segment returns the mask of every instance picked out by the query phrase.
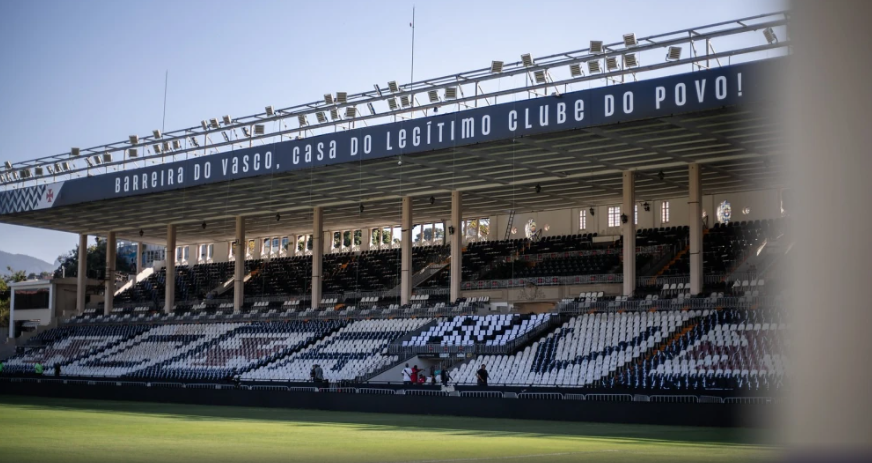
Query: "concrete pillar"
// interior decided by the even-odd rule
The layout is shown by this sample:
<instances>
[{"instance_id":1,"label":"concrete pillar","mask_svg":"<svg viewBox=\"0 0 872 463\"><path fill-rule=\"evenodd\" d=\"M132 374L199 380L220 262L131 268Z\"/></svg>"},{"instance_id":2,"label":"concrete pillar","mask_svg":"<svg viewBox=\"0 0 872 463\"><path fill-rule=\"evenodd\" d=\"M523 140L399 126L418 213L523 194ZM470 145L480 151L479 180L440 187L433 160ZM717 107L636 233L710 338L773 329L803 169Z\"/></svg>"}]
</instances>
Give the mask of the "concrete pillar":
<instances>
[{"instance_id":1,"label":"concrete pillar","mask_svg":"<svg viewBox=\"0 0 872 463\"><path fill-rule=\"evenodd\" d=\"M15 290L13 287L10 292L10 300L9 323L9 333L8 337L14 340L15 336Z\"/></svg>"},{"instance_id":2,"label":"concrete pillar","mask_svg":"<svg viewBox=\"0 0 872 463\"><path fill-rule=\"evenodd\" d=\"M313 210L313 243L312 256L311 307L319 307L322 294L322 268L324 248L323 239L324 235L323 224L323 212L321 206L316 206Z\"/></svg>"},{"instance_id":3,"label":"concrete pillar","mask_svg":"<svg viewBox=\"0 0 872 463\"><path fill-rule=\"evenodd\" d=\"M136 253L135 260L136 258L135 271L133 277L133 284L135 285L137 282L137 275L142 271L144 267L143 260L143 255L144 245L142 242L138 242L136 246Z\"/></svg>"},{"instance_id":4,"label":"concrete pillar","mask_svg":"<svg viewBox=\"0 0 872 463\"><path fill-rule=\"evenodd\" d=\"M703 261L702 257L703 243L703 236L701 212L701 205L702 197L700 167L698 163L692 163L688 165L689 185L688 212L689 210L689 231L690 247L689 251L690 269L690 291L692 295L697 295L703 290Z\"/></svg>"},{"instance_id":5,"label":"concrete pillar","mask_svg":"<svg viewBox=\"0 0 872 463\"><path fill-rule=\"evenodd\" d=\"M450 244L450 302L454 302L461 294L462 262L462 247L463 243L462 224L462 195L460 191L452 191L451 196L451 224L454 228L454 233L448 237Z\"/></svg>"},{"instance_id":6,"label":"concrete pillar","mask_svg":"<svg viewBox=\"0 0 872 463\"><path fill-rule=\"evenodd\" d=\"M109 315L113 307L114 300L115 286L116 256L117 250L116 237L115 232L110 231L107 235L106 246L105 294L104 299L104 315Z\"/></svg>"},{"instance_id":7,"label":"concrete pillar","mask_svg":"<svg viewBox=\"0 0 872 463\"><path fill-rule=\"evenodd\" d=\"M236 234L235 234L237 245L234 251L235 266L234 269L234 296L233 307L234 313L239 313L243 307L244 301L244 288L245 266L245 254L247 243L245 235L245 219L241 216L236 216Z\"/></svg>"},{"instance_id":8,"label":"concrete pillar","mask_svg":"<svg viewBox=\"0 0 872 463\"><path fill-rule=\"evenodd\" d=\"M166 255L166 271L165 294L165 301L164 312L168 314L172 312L175 301L175 277L176 255L176 226L172 224L167 226Z\"/></svg>"},{"instance_id":9,"label":"concrete pillar","mask_svg":"<svg viewBox=\"0 0 872 463\"><path fill-rule=\"evenodd\" d=\"M412 251L412 234L413 230L412 205L412 198L408 196L402 197L401 240L401 279L400 304L409 304L411 297Z\"/></svg>"},{"instance_id":10,"label":"concrete pillar","mask_svg":"<svg viewBox=\"0 0 872 463\"><path fill-rule=\"evenodd\" d=\"M636 256L635 252L636 242L635 238L636 232L634 207L635 205L635 171L626 171L622 173L623 183L623 191L622 214L627 217L627 222L622 224L623 242L623 296L633 296L636 284Z\"/></svg>"},{"instance_id":11,"label":"concrete pillar","mask_svg":"<svg viewBox=\"0 0 872 463\"><path fill-rule=\"evenodd\" d=\"M80 234L79 237L78 258L77 281L77 291L76 308L77 314L82 314L85 308L86 301L87 281L87 234Z\"/></svg>"}]
</instances>

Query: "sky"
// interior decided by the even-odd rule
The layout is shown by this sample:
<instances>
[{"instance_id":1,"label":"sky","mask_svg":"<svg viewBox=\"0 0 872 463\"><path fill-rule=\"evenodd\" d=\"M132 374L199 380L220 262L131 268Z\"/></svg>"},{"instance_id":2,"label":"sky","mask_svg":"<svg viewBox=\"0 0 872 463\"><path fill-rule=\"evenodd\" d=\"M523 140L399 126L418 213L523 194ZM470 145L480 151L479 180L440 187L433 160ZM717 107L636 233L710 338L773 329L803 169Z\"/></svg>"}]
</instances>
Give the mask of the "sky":
<instances>
[{"instance_id":1,"label":"sky","mask_svg":"<svg viewBox=\"0 0 872 463\"><path fill-rule=\"evenodd\" d=\"M253 0L246 2L214 0L134 1L7 0L0 5L0 161L18 161L66 152L73 146L88 147L126 139L129 134L145 135L163 125L165 72L168 76L165 130L195 126L203 119L229 114L235 117L260 113L267 104L279 108L321 99L323 94L338 91L358 92L372 89L372 83L408 82L410 74L412 1L323 1L313 2ZM523 52L538 56L586 48L590 39L617 41L627 31L643 36L781 10L783 1L589 1L451 0L415 4L415 80L487 67L493 59L515 62ZM49 262L77 246L76 234L0 224L0 250L31 255Z\"/></svg>"}]
</instances>

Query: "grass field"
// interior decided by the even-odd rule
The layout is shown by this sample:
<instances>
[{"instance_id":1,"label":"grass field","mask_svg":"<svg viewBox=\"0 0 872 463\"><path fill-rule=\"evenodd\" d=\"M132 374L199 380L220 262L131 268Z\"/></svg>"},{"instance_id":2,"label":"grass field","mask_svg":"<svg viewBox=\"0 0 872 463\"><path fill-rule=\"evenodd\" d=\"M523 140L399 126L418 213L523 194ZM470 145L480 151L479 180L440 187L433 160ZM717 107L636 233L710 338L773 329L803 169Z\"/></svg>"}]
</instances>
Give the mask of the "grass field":
<instances>
[{"instance_id":1,"label":"grass field","mask_svg":"<svg viewBox=\"0 0 872 463\"><path fill-rule=\"evenodd\" d=\"M769 461L778 456L774 448L749 443L760 440L759 431L677 427L599 424L331 412L278 409L156 404L0 396L0 462L183 462L187 463L258 462L416 462L554 462L728 462Z\"/></svg>"}]
</instances>

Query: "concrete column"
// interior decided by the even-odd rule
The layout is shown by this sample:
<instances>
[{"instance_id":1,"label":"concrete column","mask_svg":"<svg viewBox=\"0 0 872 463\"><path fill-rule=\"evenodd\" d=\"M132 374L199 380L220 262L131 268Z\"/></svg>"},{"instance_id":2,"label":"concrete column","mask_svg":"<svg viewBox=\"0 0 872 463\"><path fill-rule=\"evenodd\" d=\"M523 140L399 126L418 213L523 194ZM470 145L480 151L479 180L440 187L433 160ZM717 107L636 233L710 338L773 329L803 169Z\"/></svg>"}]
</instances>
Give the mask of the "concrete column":
<instances>
[{"instance_id":1,"label":"concrete column","mask_svg":"<svg viewBox=\"0 0 872 463\"><path fill-rule=\"evenodd\" d=\"M245 266L245 254L247 243L245 235L245 219L241 216L236 216L236 239L237 245L234 254L235 265L234 270L234 296L233 307L234 313L239 313L243 307L244 301L244 288Z\"/></svg>"},{"instance_id":2,"label":"concrete column","mask_svg":"<svg viewBox=\"0 0 872 463\"><path fill-rule=\"evenodd\" d=\"M13 287L10 292L10 300L9 323L9 338L14 339L15 337L15 291Z\"/></svg>"},{"instance_id":3,"label":"concrete column","mask_svg":"<svg viewBox=\"0 0 872 463\"><path fill-rule=\"evenodd\" d=\"M136 248L136 257L135 255L136 262L135 271L133 277L133 284L135 285L137 282L137 275L142 271L144 266L143 261L143 255L144 245L142 242L138 242Z\"/></svg>"},{"instance_id":4,"label":"concrete column","mask_svg":"<svg viewBox=\"0 0 872 463\"><path fill-rule=\"evenodd\" d=\"M313 241L312 258L311 307L318 307L320 303L322 294L322 268L324 248L323 240L324 236L323 223L323 212L321 206L316 206L313 210Z\"/></svg>"},{"instance_id":5,"label":"concrete column","mask_svg":"<svg viewBox=\"0 0 872 463\"><path fill-rule=\"evenodd\" d=\"M77 291L76 308L77 314L82 314L85 308L86 301L87 281L87 234L80 234L79 237L78 258L77 281Z\"/></svg>"},{"instance_id":6,"label":"concrete column","mask_svg":"<svg viewBox=\"0 0 872 463\"><path fill-rule=\"evenodd\" d=\"M107 235L106 246L106 259L104 309L104 315L109 315L113 307L114 300L115 286L116 256L117 250L116 237L115 232L110 231Z\"/></svg>"},{"instance_id":7,"label":"concrete column","mask_svg":"<svg viewBox=\"0 0 872 463\"><path fill-rule=\"evenodd\" d=\"M698 163L692 163L688 165L689 185L688 212L689 214L689 231L690 247L689 251L690 269L690 291L692 295L697 295L703 290L703 261L702 257L703 243L703 236L701 212L701 205L702 197L700 167Z\"/></svg>"},{"instance_id":8,"label":"concrete column","mask_svg":"<svg viewBox=\"0 0 872 463\"><path fill-rule=\"evenodd\" d=\"M636 232L634 208L635 204L635 171L626 171L622 173L623 183L623 193L622 212L627 218L627 222L622 224L623 242L623 296L633 296L636 284L636 256L635 251L636 243L635 236Z\"/></svg>"},{"instance_id":9,"label":"concrete column","mask_svg":"<svg viewBox=\"0 0 872 463\"><path fill-rule=\"evenodd\" d=\"M449 234L450 252L450 302L454 302L461 294L462 262L462 201L462 195L460 191L452 191L451 196L451 224L454 228L454 234Z\"/></svg>"},{"instance_id":10,"label":"concrete column","mask_svg":"<svg viewBox=\"0 0 872 463\"><path fill-rule=\"evenodd\" d=\"M412 234L413 230L412 205L412 198L408 196L402 197L401 240L401 282L400 301L401 305L409 303L411 298L412 249Z\"/></svg>"},{"instance_id":11,"label":"concrete column","mask_svg":"<svg viewBox=\"0 0 872 463\"><path fill-rule=\"evenodd\" d=\"M361 230L362 232L361 240L360 251L368 251L370 248L372 237L372 232L371 228L367 227Z\"/></svg>"},{"instance_id":12,"label":"concrete column","mask_svg":"<svg viewBox=\"0 0 872 463\"><path fill-rule=\"evenodd\" d=\"M168 314L172 312L175 301L175 277L176 255L176 226L172 224L167 226L166 255L166 271L165 294L165 301L164 312Z\"/></svg>"}]
</instances>

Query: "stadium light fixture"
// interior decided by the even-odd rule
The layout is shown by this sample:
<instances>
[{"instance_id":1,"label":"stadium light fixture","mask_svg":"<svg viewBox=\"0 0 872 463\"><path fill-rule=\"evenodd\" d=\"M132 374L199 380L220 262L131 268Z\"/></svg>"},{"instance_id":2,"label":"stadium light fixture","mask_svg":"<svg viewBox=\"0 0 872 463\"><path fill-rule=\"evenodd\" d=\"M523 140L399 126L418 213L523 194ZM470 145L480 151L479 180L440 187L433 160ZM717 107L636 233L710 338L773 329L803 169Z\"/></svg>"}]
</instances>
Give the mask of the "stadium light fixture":
<instances>
[{"instance_id":1,"label":"stadium light fixture","mask_svg":"<svg viewBox=\"0 0 872 463\"><path fill-rule=\"evenodd\" d=\"M63 172L63 167L62 163L55 163L54 167L54 171L58 173Z\"/></svg>"},{"instance_id":2,"label":"stadium light fixture","mask_svg":"<svg viewBox=\"0 0 872 463\"><path fill-rule=\"evenodd\" d=\"M128 158L134 158L138 157L138 152L136 148L131 148L127 150L127 154Z\"/></svg>"},{"instance_id":3,"label":"stadium light fixture","mask_svg":"<svg viewBox=\"0 0 872 463\"><path fill-rule=\"evenodd\" d=\"M338 110L339 109L333 108L330 111L330 115L332 120L339 120L340 118L340 116Z\"/></svg>"},{"instance_id":4,"label":"stadium light fixture","mask_svg":"<svg viewBox=\"0 0 872 463\"><path fill-rule=\"evenodd\" d=\"M630 53L625 55L624 54L623 60L624 58L624 65L628 68L637 67L639 64L635 53Z\"/></svg>"},{"instance_id":5,"label":"stadium light fixture","mask_svg":"<svg viewBox=\"0 0 872 463\"><path fill-rule=\"evenodd\" d=\"M491 73L501 73L503 70L504 62L502 61L497 60L493 60L491 64L491 68L490 69Z\"/></svg>"},{"instance_id":6,"label":"stadium light fixture","mask_svg":"<svg viewBox=\"0 0 872 463\"><path fill-rule=\"evenodd\" d=\"M388 87L391 93L397 93L400 91L398 85L396 81L389 81L388 83Z\"/></svg>"},{"instance_id":7,"label":"stadium light fixture","mask_svg":"<svg viewBox=\"0 0 872 463\"><path fill-rule=\"evenodd\" d=\"M345 116L348 118L352 118L356 117L356 107L352 106L346 108L346 112Z\"/></svg>"},{"instance_id":8,"label":"stadium light fixture","mask_svg":"<svg viewBox=\"0 0 872 463\"><path fill-rule=\"evenodd\" d=\"M367 105L368 108L372 116L377 114L372 103L373 102L368 102Z\"/></svg>"},{"instance_id":9,"label":"stadium light fixture","mask_svg":"<svg viewBox=\"0 0 872 463\"><path fill-rule=\"evenodd\" d=\"M62 162L61 165L64 171L68 171L71 170L71 164L68 162Z\"/></svg>"},{"instance_id":10,"label":"stadium light fixture","mask_svg":"<svg viewBox=\"0 0 872 463\"><path fill-rule=\"evenodd\" d=\"M373 84L373 86L375 90L379 97L383 96L382 92L378 84Z\"/></svg>"},{"instance_id":11,"label":"stadium light fixture","mask_svg":"<svg viewBox=\"0 0 872 463\"><path fill-rule=\"evenodd\" d=\"M589 73L593 74L595 73L599 73L601 72L601 68L600 64L598 60L593 60L595 61L588 61L587 64Z\"/></svg>"},{"instance_id":12,"label":"stadium light fixture","mask_svg":"<svg viewBox=\"0 0 872 463\"><path fill-rule=\"evenodd\" d=\"M317 112L316 115L317 121L322 124L327 122L327 118L324 112Z\"/></svg>"},{"instance_id":13,"label":"stadium light fixture","mask_svg":"<svg viewBox=\"0 0 872 463\"><path fill-rule=\"evenodd\" d=\"M534 72L535 81L540 84L548 82L547 81L546 74L544 70L538 70Z\"/></svg>"},{"instance_id":14,"label":"stadium light fixture","mask_svg":"<svg viewBox=\"0 0 872 463\"><path fill-rule=\"evenodd\" d=\"M130 134L129 139L130 144L135 145L139 143L139 139L137 135L131 135Z\"/></svg>"},{"instance_id":15,"label":"stadium light fixture","mask_svg":"<svg viewBox=\"0 0 872 463\"><path fill-rule=\"evenodd\" d=\"M402 96L401 97L401 104L403 107L407 107L411 105L411 100L409 96L408 95L404 95Z\"/></svg>"},{"instance_id":16,"label":"stadium light fixture","mask_svg":"<svg viewBox=\"0 0 872 463\"><path fill-rule=\"evenodd\" d=\"M437 90L431 90L429 91L428 92L428 97L430 102L432 103L436 103L440 102L440 101Z\"/></svg>"},{"instance_id":17,"label":"stadium light fixture","mask_svg":"<svg viewBox=\"0 0 872 463\"><path fill-rule=\"evenodd\" d=\"M177 139L172 141L173 149L175 150L179 150L183 147L182 146L181 140Z\"/></svg>"},{"instance_id":18,"label":"stadium light fixture","mask_svg":"<svg viewBox=\"0 0 872 463\"><path fill-rule=\"evenodd\" d=\"M28 178L32 176L32 174L30 170L28 169L24 169L19 171L19 177L22 178Z\"/></svg>"},{"instance_id":19,"label":"stadium light fixture","mask_svg":"<svg viewBox=\"0 0 872 463\"><path fill-rule=\"evenodd\" d=\"M457 87L449 87L444 89L444 98L447 99L456 99L457 97Z\"/></svg>"},{"instance_id":20,"label":"stadium light fixture","mask_svg":"<svg viewBox=\"0 0 872 463\"><path fill-rule=\"evenodd\" d=\"M589 52L592 54L600 54L604 52L603 41L599 40L591 40L590 43Z\"/></svg>"},{"instance_id":21,"label":"stadium light fixture","mask_svg":"<svg viewBox=\"0 0 872 463\"><path fill-rule=\"evenodd\" d=\"M43 167L39 166L38 166L34 168L34 172L35 176L42 176L44 172L44 171Z\"/></svg>"},{"instance_id":22,"label":"stadium light fixture","mask_svg":"<svg viewBox=\"0 0 872 463\"><path fill-rule=\"evenodd\" d=\"M324 100L326 104L330 105L334 104L333 94L324 94Z\"/></svg>"},{"instance_id":23,"label":"stadium light fixture","mask_svg":"<svg viewBox=\"0 0 872 463\"><path fill-rule=\"evenodd\" d=\"M102 155L102 159L103 163L111 163L112 161L112 157L111 153L105 153Z\"/></svg>"},{"instance_id":24,"label":"stadium light fixture","mask_svg":"<svg viewBox=\"0 0 872 463\"><path fill-rule=\"evenodd\" d=\"M99 165L101 163L101 159L99 155L95 155L91 157L95 165Z\"/></svg>"},{"instance_id":25,"label":"stadium light fixture","mask_svg":"<svg viewBox=\"0 0 872 463\"><path fill-rule=\"evenodd\" d=\"M265 126L262 124L256 124L254 127L254 131L255 135L264 135L265 133Z\"/></svg>"},{"instance_id":26,"label":"stadium light fixture","mask_svg":"<svg viewBox=\"0 0 872 463\"><path fill-rule=\"evenodd\" d=\"M168 152L172 150L172 146L170 142L169 141L165 141L164 143L163 141L163 147L165 152Z\"/></svg>"},{"instance_id":27,"label":"stadium light fixture","mask_svg":"<svg viewBox=\"0 0 872 463\"><path fill-rule=\"evenodd\" d=\"M12 169L13 166L12 165L10 161L5 161L5 165L6 169Z\"/></svg>"},{"instance_id":28,"label":"stadium light fixture","mask_svg":"<svg viewBox=\"0 0 872 463\"><path fill-rule=\"evenodd\" d=\"M574 77L578 77L583 75L582 68L581 70L581 65L578 63L574 63L569 66L571 76Z\"/></svg>"},{"instance_id":29,"label":"stadium light fixture","mask_svg":"<svg viewBox=\"0 0 872 463\"><path fill-rule=\"evenodd\" d=\"M162 153L162 148L160 144L155 144L152 146L155 152L155 153L160 154Z\"/></svg>"},{"instance_id":30,"label":"stadium light fixture","mask_svg":"<svg viewBox=\"0 0 872 463\"><path fill-rule=\"evenodd\" d=\"M677 61L681 59L682 48L677 46L670 46L667 50L666 61Z\"/></svg>"},{"instance_id":31,"label":"stadium light fixture","mask_svg":"<svg viewBox=\"0 0 872 463\"><path fill-rule=\"evenodd\" d=\"M521 60L524 66L527 67L531 67L534 65L534 61L530 54L526 53L521 55Z\"/></svg>"},{"instance_id":32,"label":"stadium light fixture","mask_svg":"<svg viewBox=\"0 0 872 463\"><path fill-rule=\"evenodd\" d=\"M764 36L769 44L777 43L778 41L777 35L772 27L767 27L767 28L763 30L763 32Z\"/></svg>"},{"instance_id":33,"label":"stadium light fixture","mask_svg":"<svg viewBox=\"0 0 872 463\"><path fill-rule=\"evenodd\" d=\"M272 117L275 113L274 114L274 109L272 105L270 105L265 107L265 112L268 117Z\"/></svg>"},{"instance_id":34,"label":"stadium light fixture","mask_svg":"<svg viewBox=\"0 0 872 463\"><path fill-rule=\"evenodd\" d=\"M387 100L390 110L397 110L398 108L398 106L396 98L391 98Z\"/></svg>"},{"instance_id":35,"label":"stadium light fixture","mask_svg":"<svg viewBox=\"0 0 872 463\"><path fill-rule=\"evenodd\" d=\"M623 42L624 40L625 47L633 47L637 45L637 42L636 37L634 33L623 34Z\"/></svg>"},{"instance_id":36,"label":"stadium light fixture","mask_svg":"<svg viewBox=\"0 0 872 463\"><path fill-rule=\"evenodd\" d=\"M230 125L233 122L230 116L229 115L225 115L222 119L223 119L223 123L226 125Z\"/></svg>"},{"instance_id":37,"label":"stadium light fixture","mask_svg":"<svg viewBox=\"0 0 872 463\"><path fill-rule=\"evenodd\" d=\"M307 118L305 114L302 114L298 115L298 122L300 127L304 127L304 126L308 125L308 123Z\"/></svg>"},{"instance_id":38,"label":"stadium light fixture","mask_svg":"<svg viewBox=\"0 0 872 463\"><path fill-rule=\"evenodd\" d=\"M606 62L606 66L608 71L611 71L616 70L619 68L617 58L615 57L607 57Z\"/></svg>"},{"instance_id":39,"label":"stadium light fixture","mask_svg":"<svg viewBox=\"0 0 872 463\"><path fill-rule=\"evenodd\" d=\"M337 100L339 104L343 104L347 103L347 92L336 92L336 100Z\"/></svg>"},{"instance_id":40,"label":"stadium light fixture","mask_svg":"<svg viewBox=\"0 0 872 463\"><path fill-rule=\"evenodd\" d=\"M70 157L76 157L80 155L80 149L76 147L72 147L70 153Z\"/></svg>"},{"instance_id":41,"label":"stadium light fixture","mask_svg":"<svg viewBox=\"0 0 872 463\"><path fill-rule=\"evenodd\" d=\"M217 129L220 127L219 122L220 121L216 118L212 118L211 120L210 118L211 127L215 129Z\"/></svg>"},{"instance_id":42,"label":"stadium light fixture","mask_svg":"<svg viewBox=\"0 0 872 463\"><path fill-rule=\"evenodd\" d=\"M209 128L209 124L207 120L201 120L201 125L204 131L208 130Z\"/></svg>"},{"instance_id":43,"label":"stadium light fixture","mask_svg":"<svg viewBox=\"0 0 872 463\"><path fill-rule=\"evenodd\" d=\"M156 129L154 130L153 131L153 135L155 139L160 139L162 136L162 134L160 130Z\"/></svg>"}]
</instances>

